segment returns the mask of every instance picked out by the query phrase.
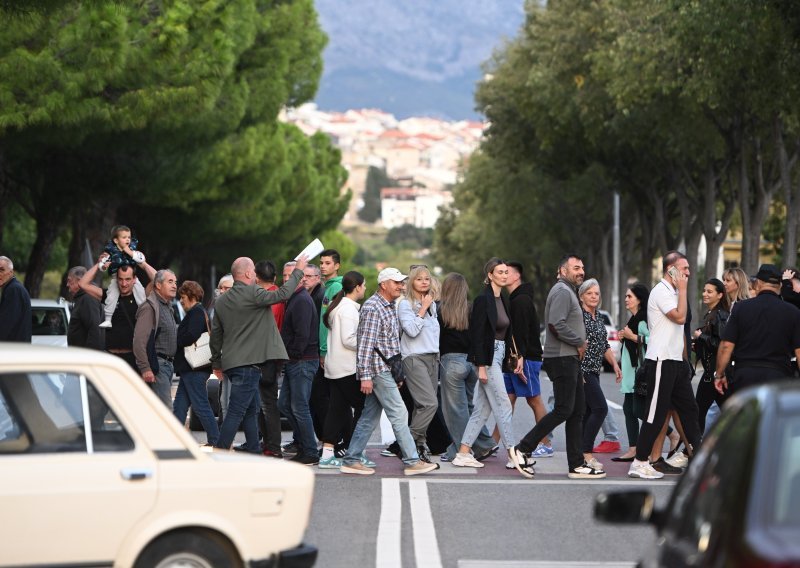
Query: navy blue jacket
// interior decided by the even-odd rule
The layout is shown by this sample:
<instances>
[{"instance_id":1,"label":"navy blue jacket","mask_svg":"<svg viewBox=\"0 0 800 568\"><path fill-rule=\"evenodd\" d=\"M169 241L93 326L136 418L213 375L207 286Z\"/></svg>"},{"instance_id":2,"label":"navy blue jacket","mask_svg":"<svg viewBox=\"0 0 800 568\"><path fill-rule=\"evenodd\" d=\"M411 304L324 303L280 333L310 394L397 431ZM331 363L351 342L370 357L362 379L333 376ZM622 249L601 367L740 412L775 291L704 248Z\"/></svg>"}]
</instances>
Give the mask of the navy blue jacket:
<instances>
[{"instance_id":1,"label":"navy blue jacket","mask_svg":"<svg viewBox=\"0 0 800 568\"><path fill-rule=\"evenodd\" d=\"M319 359L319 316L313 300L308 292L302 287L294 292L287 302L281 334L288 356L290 360L312 359Z\"/></svg>"},{"instance_id":2,"label":"navy blue jacket","mask_svg":"<svg viewBox=\"0 0 800 568\"><path fill-rule=\"evenodd\" d=\"M13 275L3 288L0 300L0 341L19 342L31 343L32 333L32 324L31 301L27 290Z\"/></svg>"},{"instance_id":3,"label":"navy blue jacket","mask_svg":"<svg viewBox=\"0 0 800 568\"><path fill-rule=\"evenodd\" d=\"M207 329L206 323L205 310L202 304L198 303L188 311L183 319L178 326L177 331L177 348L173 364L175 373L179 376L183 373L207 369L210 374L210 366L196 369L193 369L186 360L184 354L184 348L196 342L199 338Z\"/></svg>"}]
</instances>

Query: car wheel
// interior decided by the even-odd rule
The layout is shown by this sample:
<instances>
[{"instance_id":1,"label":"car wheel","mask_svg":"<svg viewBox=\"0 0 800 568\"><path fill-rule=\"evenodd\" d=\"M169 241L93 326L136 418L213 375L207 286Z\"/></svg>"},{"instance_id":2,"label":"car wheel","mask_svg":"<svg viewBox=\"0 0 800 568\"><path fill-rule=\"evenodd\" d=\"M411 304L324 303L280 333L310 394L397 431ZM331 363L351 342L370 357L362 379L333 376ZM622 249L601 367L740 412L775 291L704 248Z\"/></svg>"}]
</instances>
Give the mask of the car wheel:
<instances>
[{"instance_id":1,"label":"car wheel","mask_svg":"<svg viewBox=\"0 0 800 568\"><path fill-rule=\"evenodd\" d=\"M213 568L223 566L242 568L242 562L232 545L217 533L199 532L179 532L162 536L148 546L136 561L135 568Z\"/></svg>"}]
</instances>

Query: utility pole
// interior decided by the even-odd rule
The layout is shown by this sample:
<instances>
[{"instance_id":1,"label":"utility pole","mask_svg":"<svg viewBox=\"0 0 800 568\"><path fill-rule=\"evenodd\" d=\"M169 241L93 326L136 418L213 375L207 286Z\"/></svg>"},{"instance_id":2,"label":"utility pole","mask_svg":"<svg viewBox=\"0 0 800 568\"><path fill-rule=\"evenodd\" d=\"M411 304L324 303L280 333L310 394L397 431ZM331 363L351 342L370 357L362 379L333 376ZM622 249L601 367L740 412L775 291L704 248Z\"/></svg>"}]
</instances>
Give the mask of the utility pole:
<instances>
[{"instance_id":1,"label":"utility pole","mask_svg":"<svg viewBox=\"0 0 800 568\"><path fill-rule=\"evenodd\" d=\"M620 231L620 196L618 191L614 191L613 196L613 261L612 306L612 310L618 329L622 321L622 315L620 312L620 258L621 254Z\"/></svg>"}]
</instances>

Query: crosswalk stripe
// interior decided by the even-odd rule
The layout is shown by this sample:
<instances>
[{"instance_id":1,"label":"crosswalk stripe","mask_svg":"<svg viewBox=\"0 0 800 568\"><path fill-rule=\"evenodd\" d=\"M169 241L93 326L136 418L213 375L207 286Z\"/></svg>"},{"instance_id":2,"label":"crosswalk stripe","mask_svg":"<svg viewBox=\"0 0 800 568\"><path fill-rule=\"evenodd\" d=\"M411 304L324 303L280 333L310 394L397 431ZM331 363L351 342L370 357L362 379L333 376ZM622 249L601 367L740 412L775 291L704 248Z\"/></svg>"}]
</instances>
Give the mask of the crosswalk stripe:
<instances>
[{"instance_id":1,"label":"crosswalk stripe","mask_svg":"<svg viewBox=\"0 0 800 568\"><path fill-rule=\"evenodd\" d=\"M431 510L426 482L421 480L409 480L409 489L410 507L412 519L416 568L441 568L442 564Z\"/></svg>"},{"instance_id":2,"label":"crosswalk stripe","mask_svg":"<svg viewBox=\"0 0 800 568\"><path fill-rule=\"evenodd\" d=\"M402 507L399 478L383 478L382 483L381 509L376 546L376 568L402 568L401 545L401 526Z\"/></svg>"}]
</instances>

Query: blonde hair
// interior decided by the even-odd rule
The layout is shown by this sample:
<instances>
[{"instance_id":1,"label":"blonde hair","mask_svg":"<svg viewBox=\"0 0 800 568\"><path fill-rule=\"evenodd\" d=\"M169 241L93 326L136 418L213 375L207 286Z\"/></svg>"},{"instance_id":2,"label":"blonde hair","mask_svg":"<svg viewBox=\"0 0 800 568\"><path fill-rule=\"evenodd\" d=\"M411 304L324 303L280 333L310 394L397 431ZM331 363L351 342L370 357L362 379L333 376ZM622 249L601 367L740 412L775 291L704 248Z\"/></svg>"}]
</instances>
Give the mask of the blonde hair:
<instances>
[{"instance_id":1,"label":"blonde hair","mask_svg":"<svg viewBox=\"0 0 800 568\"><path fill-rule=\"evenodd\" d=\"M445 278L442 284L441 291L441 296L440 313L445 327L461 331L468 329L469 323L469 319L470 305L468 300L469 290L467 282L464 276L458 273L450 273Z\"/></svg>"},{"instance_id":2,"label":"blonde hair","mask_svg":"<svg viewBox=\"0 0 800 568\"><path fill-rule=\"evenodd\" d=\"M728 294L728 301L731 306L736 301L750 298L749 283L748 277L745 271L739 267L732 267L723 271L723 280L727 277L729 277L737 283L738 289L735 295Z\"/></svg>"},{"instance_id":3,"label":"blonde hair","mask_svg":"<svg viewBox=\"0 0 800 568\"><path fill-rule=\"evenodd\" d=\"M413 283L416 278L422 274L427 274L431 281L429 293L433 296L434 300L438 299L438 294L439 288L438 283L432 275L427 267L419 266L410 270L407 278L407 282L405 294L405 299L412 303L421 301L421 297L419 297L418 293L414 290Z\"/></svg>"}]
</instances>

